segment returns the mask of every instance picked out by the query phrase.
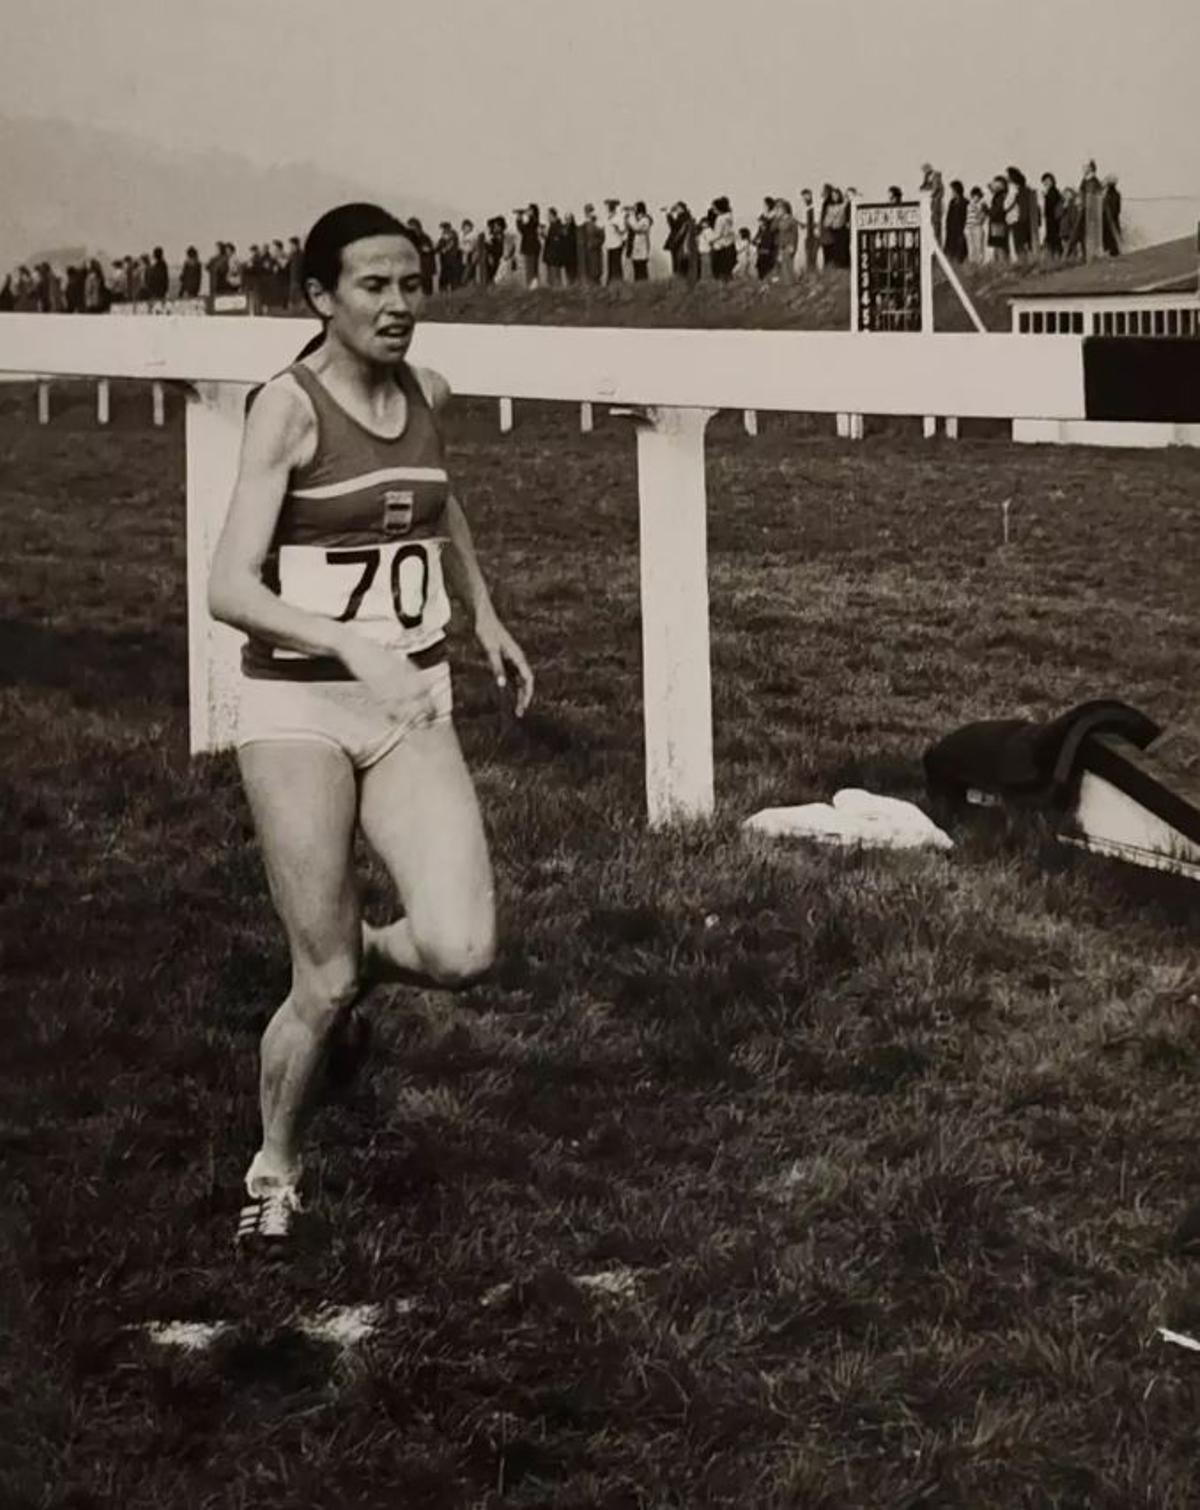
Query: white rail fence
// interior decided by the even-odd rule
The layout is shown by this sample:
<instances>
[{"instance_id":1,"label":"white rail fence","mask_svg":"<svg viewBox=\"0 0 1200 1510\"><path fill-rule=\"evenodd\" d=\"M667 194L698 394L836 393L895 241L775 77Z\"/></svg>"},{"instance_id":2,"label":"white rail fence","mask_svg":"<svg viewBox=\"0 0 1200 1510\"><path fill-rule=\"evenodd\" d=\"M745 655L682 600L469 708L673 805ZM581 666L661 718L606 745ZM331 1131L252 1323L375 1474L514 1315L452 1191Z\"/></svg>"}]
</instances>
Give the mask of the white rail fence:
<instances>
[{"instance_id":1,"label":"white rail fence","mask_svg":"<svg viewBox=\"0 0 1200 1510\"><path fill-rule=\"evenodd\" d=\"M508 400L558 401L610 408L630 416L637 435L646 792L651 825L710 813L714 801L706 539L705 428L720 409L942 417L1080 419L1085 416L1082 341L1062 336L1011 338L986 335L588 329L432 324L420 326L411 360L441 370L457 393ZM184 318L6 315L0 325L0 373L187 382L186 444L190 715L192 752L225 749L233 740L240 635L208 616L205 584L236 471L247 390L288 364L316 327L305 321L202 321Z\"/></svg>"}]
</instances>

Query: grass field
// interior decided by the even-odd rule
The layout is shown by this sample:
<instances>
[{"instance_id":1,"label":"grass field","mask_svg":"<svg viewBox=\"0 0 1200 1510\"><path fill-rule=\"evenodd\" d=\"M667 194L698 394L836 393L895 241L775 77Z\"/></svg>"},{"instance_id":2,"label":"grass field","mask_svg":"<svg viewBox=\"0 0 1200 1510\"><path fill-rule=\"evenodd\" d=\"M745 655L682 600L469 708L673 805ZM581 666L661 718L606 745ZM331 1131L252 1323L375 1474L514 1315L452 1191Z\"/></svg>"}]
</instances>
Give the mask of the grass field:
<instances>
[{"instance_id":1,"label":"grass field","mask_svg":"<svg viewBox=\"0 0 1200 1510\"><path fill-rule=\"evenodd\" d=\"M847 783L919 799L921 752L936 735L978 716L1043 715L1090 696L1117 694L1197 739L1197 456L1023 449L1002 441L920 442L909 427L851 446L799 418L765 417L755 442L726 414L709 427L710 537L718 811L712 823L651 835L643 827L634 440L616 419L581 438L573 410L521 405L513 436L496 437L494 407L459 403L453 461L503 611L537 667L538 700L523 727L502 712L466 638L456 641L458 725L486 807L505 931L495 979L460 997L398 989L372 999L379 1052L352 1094L320 1115L311 1199L324 1240L282 1275L235 1263L230 1235L254 1137L257 1032L287 987L287 963L231 760L187 758L181 425L147 429L147 394L115 385L113 429L97 431L87 388L39 431L27 392L0 393L0 531L7 581L0 673L3 1003L0 1120L5 1202L0 1253L0 1503L6 1510L180 1507L619 1510L707 1507L1080 1507L1179 1510L1199 1504L1200 1357L1156 1339L1155 1327L1200 1328L1200 1283L1169 1234L1200 1187L1194 1102L1200 1047L1197 890L1058 848L1033 824L963 835L950 855L850 854L747 840L738 823L761 805L823 798ZM321 1302L381 1304L379 1329L345 1350L307 1337L298 1322ZM159 1347L140 1328L168 1318L234 1323L207 1351ZM378 872L366 868L369 915L389 909ZM1012 498L1012 542L1001 545L999 503Z\"/></svg>"}]
</instances>

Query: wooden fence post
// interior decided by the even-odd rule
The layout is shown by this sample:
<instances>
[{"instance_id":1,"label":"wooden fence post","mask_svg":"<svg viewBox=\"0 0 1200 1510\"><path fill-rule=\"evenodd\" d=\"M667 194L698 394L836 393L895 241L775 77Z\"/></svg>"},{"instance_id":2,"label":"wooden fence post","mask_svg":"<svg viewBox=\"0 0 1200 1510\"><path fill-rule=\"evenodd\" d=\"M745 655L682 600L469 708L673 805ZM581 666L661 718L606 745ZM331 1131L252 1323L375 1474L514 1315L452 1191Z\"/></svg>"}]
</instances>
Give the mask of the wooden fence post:
<instances>
[{"instance_id":1,"label":"wooden fence post","mask_svg":"<svg viewBox=\"0 0 1200 1510\"><path fill-rule=\"evenodd\" d=\"M647 809L651 827L712 813L714 799L707 565L704 432L716 409L654 407L616 411L633 415L637 423L644 720Z\"/></svg>"},{"instance_id":2,"label":"wooden fence post","mask_svg":"<svg viewBox=\"0 0 1200 1510\"><path fill-rule=\"evenodd\" d=\"M185 424L186 446L187 554L190 746L192 754L226 749L235 741L241 635L229 626L214 621L208 611L207 590L211 562L225 518L237 470L248 388L242 385L204 382L195 384L188 398Z\"/></svg>"}]
</instances>

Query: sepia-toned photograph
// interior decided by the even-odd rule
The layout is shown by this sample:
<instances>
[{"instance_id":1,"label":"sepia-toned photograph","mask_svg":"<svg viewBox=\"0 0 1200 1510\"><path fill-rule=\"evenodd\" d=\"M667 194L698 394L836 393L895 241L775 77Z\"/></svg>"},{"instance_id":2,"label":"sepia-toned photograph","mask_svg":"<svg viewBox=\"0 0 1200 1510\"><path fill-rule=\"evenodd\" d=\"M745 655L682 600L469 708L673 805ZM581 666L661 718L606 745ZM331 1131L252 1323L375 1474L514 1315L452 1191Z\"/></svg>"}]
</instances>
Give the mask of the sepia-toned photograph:
<instances>
[{"instance_id":1,"label":"sepia-toned photograph","mask_svg":"<svg viewBox=\"0 0 1200 1510\"><path fill-rule=\"evenodd\" d=\"M1200 19L1197 0L742 0L521 1L41 0L8 18L0 55L0 1510L1198 1510L1200 1385Z\"/></svg>"}]
</instances>

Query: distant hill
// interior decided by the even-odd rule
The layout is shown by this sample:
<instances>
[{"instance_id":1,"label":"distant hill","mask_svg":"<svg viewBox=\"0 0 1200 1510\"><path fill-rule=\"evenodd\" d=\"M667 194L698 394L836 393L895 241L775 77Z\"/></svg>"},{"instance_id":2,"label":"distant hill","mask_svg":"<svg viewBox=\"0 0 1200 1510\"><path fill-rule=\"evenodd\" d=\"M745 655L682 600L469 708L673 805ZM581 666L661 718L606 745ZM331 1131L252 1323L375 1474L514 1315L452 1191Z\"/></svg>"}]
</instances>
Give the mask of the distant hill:
<instances>
[{"instance_id":1,"label":"distant hill","mask_svg":"<svg viewBox=\"0 0 1200 1510\"><path fill-rule=\"evenodd\" d=\"M169 262L176 263L189 243L197 244L203 257L216 239L231 240L243 251L250 242L301 235L321 211L348 199L372 198L405 216L418 215L427 229L443 219L461 220L462 211L419 193L406 193L402 184L362 182L298 162L267 168L226 152L175 153L133 136L91 129L63 121L0 117L0 272L51 249L69 248L115 256L164 246Z\"/></svg>"}]
</instances>

